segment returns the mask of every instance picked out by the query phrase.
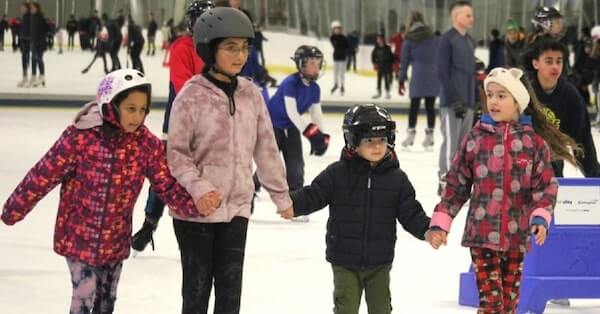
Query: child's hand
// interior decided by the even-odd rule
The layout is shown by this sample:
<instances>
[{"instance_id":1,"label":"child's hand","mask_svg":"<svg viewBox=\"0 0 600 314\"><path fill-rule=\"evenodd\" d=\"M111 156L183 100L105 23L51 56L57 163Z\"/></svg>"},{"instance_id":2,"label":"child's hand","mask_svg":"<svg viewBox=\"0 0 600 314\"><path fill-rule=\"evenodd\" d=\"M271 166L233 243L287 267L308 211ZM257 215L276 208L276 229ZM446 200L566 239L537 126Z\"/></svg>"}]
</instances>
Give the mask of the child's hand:
<instances>
[{"instance_id":1,"label":"child's hand","mask_svg":"<svg viewBox=\"0 0 600 314\"><path fill-rule=\"evenodd\" d=\"M282 218L288 220L294 217L294 211L292 206L290 206L290 207L283 211L279 213Z\"/></svg>"},{"instance_id":2,"label":"child's hand","mask_svg":"<svg viewBox=\"0 0 600 314\"><path fill-rule=\"evenodd\" d=\"M207 193L198 200L196 206L199 212L204 216L208 216L212 214L221 204L222 200L222 194L215 190Z\"/></svg>"},{"instance_id":3,"label":"child's hand","mask_svg":"<svg viewBox=\"0 0 600 314\"><path fill-rule=\"evenodd\" d=\"M425 235L426 240L434 249L438 249L442 244L447 246L447 234L445 231L441 230L428 230Z\"/></svg>"},{"instance_id":4,"label":"child's hand","mask_svg":"<svg viewBox=\"0 0 600 314\"><path fill-rule=\"evenodd\" d=\"M535 235L537 245L543 245L547 236L547 230L545 226L543 225L533 225L531 228L531 233Z\"/></svg>"}]
</instances>

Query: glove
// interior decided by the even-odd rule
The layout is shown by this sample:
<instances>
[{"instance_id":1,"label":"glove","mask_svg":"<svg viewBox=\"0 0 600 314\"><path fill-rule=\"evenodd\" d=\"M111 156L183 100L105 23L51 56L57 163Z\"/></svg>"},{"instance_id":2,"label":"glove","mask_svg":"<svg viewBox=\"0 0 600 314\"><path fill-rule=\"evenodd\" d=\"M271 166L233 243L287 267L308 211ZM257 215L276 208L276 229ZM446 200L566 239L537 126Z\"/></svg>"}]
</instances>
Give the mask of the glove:
<instances>
[{"instance_id":1,"label":"glove","mask_svg":"<svg viewBox=\"0 0 600 314\"><path fill-rule=\"evenodd\" d=\"M467 111L467 107L461 102L458 102L451 106L451 107L454 112L456 118L459 119L464 119Z\"/></svg>"},{"instance_id":2,"label":"glove","mask_svg":"<svg viewBox=\"0 0 600 314\"><path fill-rule=\"evenodd\" d=\"M304 136L309 140L311 145L311 149L310 154L313 154L317 156L322 156L326 151L328 147L330 139L329 135L321 132L317 125L313 123L310 123L303 132L303 136Z\"/></svg>"},{"instance_id":3,"label":"glove","mask_svg":"<svg viewBox=\"0 0 600 314\"><path fill-rule=\"evenodd\" d=\"M398 92L400 96L403 96L404 95L406 90L405 89L405 83L403 81L399 81Z\"/></svg>"}]
</instances>

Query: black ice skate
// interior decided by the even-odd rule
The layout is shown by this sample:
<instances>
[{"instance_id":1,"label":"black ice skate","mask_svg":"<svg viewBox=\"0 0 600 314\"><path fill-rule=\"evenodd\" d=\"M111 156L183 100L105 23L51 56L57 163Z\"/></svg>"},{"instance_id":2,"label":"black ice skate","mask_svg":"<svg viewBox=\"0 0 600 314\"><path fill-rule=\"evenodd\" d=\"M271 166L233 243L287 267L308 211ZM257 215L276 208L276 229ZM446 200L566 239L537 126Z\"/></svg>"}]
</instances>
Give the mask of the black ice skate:
<instances>
[{"instance_id":1,"label":"black ice skate","mask_svg":"<svg viewBox=\"0 0 600 314\"><path fill-rule=\"evenodd\" d=\"M157 219L146 216L145 220L142 227L132 238L132 248L136 251L140 252L144 251L149 242L151 244L153 252L155 249L153 238L153 234L157 227L158 221Z\"/></svg>"}]
</instances>

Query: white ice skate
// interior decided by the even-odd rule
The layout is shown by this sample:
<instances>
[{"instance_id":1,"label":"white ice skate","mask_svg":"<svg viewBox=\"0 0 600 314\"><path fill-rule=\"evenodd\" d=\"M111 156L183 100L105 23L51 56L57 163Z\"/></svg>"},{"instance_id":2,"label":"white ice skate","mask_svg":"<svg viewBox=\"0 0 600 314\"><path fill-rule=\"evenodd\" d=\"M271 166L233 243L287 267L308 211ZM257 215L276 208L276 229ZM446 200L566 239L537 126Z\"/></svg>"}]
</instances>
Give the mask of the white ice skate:
<instances>
[{"instance_id":1,"label":"white ice skate","mask_svg":"<svg viewBox=\"0 0 600 314\"><path fill-rule=\"evenodd\" d=\"M433 134L433 130L432 128L428 128L425 130L425 134L426 136L422 144L426 151L432 151L433 149L434 141Z\"/></svg>"},{"instance_id":2,"label":"white ice skate","mask_svg":"<svg viewBox=\"0 0 600 314\"><path fill-rule=\"evenodd\" d=\"M309 222L309 216L307 215L303 215L305 216L301 216L293 217L291 220L294 222Z\"/></svg>"},{"instance_id":3,"label":"white ice skate","mask_svg":"<svg viewBox=\"0 0 600 314\"><path fill-rule=\"evenodd\" d=\"M413 128L408 128L407 131L407 137L403 140L401 144L403 148L404 151L409 151L411 146L413 146L416 133L416 130Z\"/></svg>"}]
</instances>

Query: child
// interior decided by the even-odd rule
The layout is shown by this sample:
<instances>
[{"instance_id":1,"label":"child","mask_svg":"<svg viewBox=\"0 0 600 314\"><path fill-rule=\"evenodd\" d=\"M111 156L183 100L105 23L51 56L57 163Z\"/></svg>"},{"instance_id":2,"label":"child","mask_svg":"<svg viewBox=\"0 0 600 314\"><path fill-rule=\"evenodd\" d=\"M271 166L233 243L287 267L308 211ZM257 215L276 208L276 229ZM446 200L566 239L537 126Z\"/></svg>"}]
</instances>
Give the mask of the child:
<instances>
[{"instance_id":1,"label":"child","mask_svg":"<svg viewBox=\"0 0 600 314\"><path fill-rule=\"evenodd\" d=\"M378 34L376 44L373 50L371 55L371 59L373 66L377 73L377 93L371 98L376 99L381 98L381 85L382 79L384 80L386 93L385 96L386 99L390 99L390 86L392 78L392 69L394 61L394 56L390 46L386 44L384 34Z\"/></svg>"},{"instance_id":2,"label":"child","mask_svg":"<svg viewBox=\"0 0 600 314\"><path fill-rule=\"evenodd\" d=\"M362 292L365 291L369 313L391 313L390 274L396 239L396 219L400 222L403 228L419 239L434 242L426 233L430 220L415 197L415 192L407 176L400 168L394 151L395 123L384 109L376 105L369 104L354 106L345 113L343 125L344 137L346 145L343 149L341 160L330 165L313 180L312 184L292 193L294 211L283 213L283 217L294 215L305 215L321 209L328 205L330 210L326 239L327 246L326 255L327 261L332 264L334 281L334 313L358 313Z\"/></svg>"},{"instance_id":3,"label":"child","mask_svg":"<svg viewBox=\"0 0 600 314\"><path fill-rule=\"evenodd\" d=\"M252 174L253 160L256 164L259 177L280 212L291 210L292 203L285 178L285 171L279 155L267 108L257 87L247 79L237 77L247 59L254 33L251 22L242 11L228 7L217 7L207 11L199 17L194 27L194 45L198 54L205 64L202 74L194 76L186 82L174 101L170 117L167 150L167 157L172 173L191 195L200 199L199 204L201 208L215 211L212 215L202 218L190 218L171 212L174 217L173 224L181 256L183 313L206 313L214 281L214 313L240 313L243 265L250 206L254 189Z\"/></svg>"},{"instance_id":4,"label":"child","mask_svg":"<svg viewBox=\"0 0 600 314\"><path fill-rule=\"evenodd\" d=\"M523 257L529 246L530 233L534 234L538 245L544 244L556 197L558 187L550 161L553 156L577 164L569 149L579 150L574 141L549 123L541 111L540 106L520 69L494 68L483 82L487 98L487 111L466 137L454 157L440 203L436 206L430 225L434 229L433 240L441 234L444 243L452 221L466 201L471 198L462 245L469 247L476 275L480 302L478 313L514 313L517 307Z\"/></svg>"},{"instance_id":5,"label":"child","mask_svg":"<svg viewBox=\"0 0 600 314\"><path fill-rule=\"evenodd\" d=\"M279 150L282 152L286 167L287 181L291 191L302 188L304 184L304 159L303 159L301 134L309 140L311 145L310 155L322 156L327 150L330 136L322 132L323 123L320 99L320 87L316 82L323 64L323 54L317 47L303 45L297 48L292 59L296 63L297 72L285 78L275 94L268 103L268 107ZM312 122L306 122L300 115L310 112ZM308 216L295 218L296 221L308 221Z\"/></svg>"},{"instance_id":6,"label":"child","mask_svg":"<svg viewBox=\"0 0 600 314\"><path fill-rule=\"evenodd\" d=\"M197 18L207 10L215 6L210 0L195 0L188 5L185 15L185 19L187 28L181 32L181 35L176 38L169 47L170 53L169 80L169 93L163 121L163 131L162 138L166 146L167 137L169 125L170 112L176 95L187 81L193 76L202 72L204 66L203 62L196 53L192 36L193 34L193 28ZM132 241L132 247L136 252L142 252L150 242L153 250L154 250L153 234L157 227L164 210L164 204L150 187L148 196L144 210L146 214L144 222L140 230L134 234Z\"/></svg>"},{"instance_id":7,"label":"child","mask_svg":"<svg viewBox=\"0 0 600 314\"><path fill-rule=\"evenodd\" d=\"M340 86L340 92L343 97L345 90L344 86L345 82L346 62L347 53L349 46L346 36L342 33L342 26L340 22L335 19L331 24L331 32L330 41L332 45L333 49L334 71L334 85L331 90L332 95Z\"/></svg>"},{"instance_id":8,"label":"child","mask_svg":"<svg viewBox=\"0 0 600 314\"><path fill-rule=\"evenodd\" d=\"M73 125L69 126L50 150L28 173L4 205L1 220L8 225L12 225L24 218L40 200L58 184L62 184L54 238L54 251L60 255L65 256L70 270L73 289L70 313L100 313L112 313L116 297L116 291L123 260L128 258L132 226L131 219L134 205L146 177L150 180L155 190L174 212L186 217L195 217L200 215L191 198L169 173L161 142L143 124L149 109L151 95L149 82L140 72L133 70L119 70L107 75L99 85L96 101L86 104L76 117ZM204 211L205 216L212 211Z\"/></svg>"}]
</instances>

